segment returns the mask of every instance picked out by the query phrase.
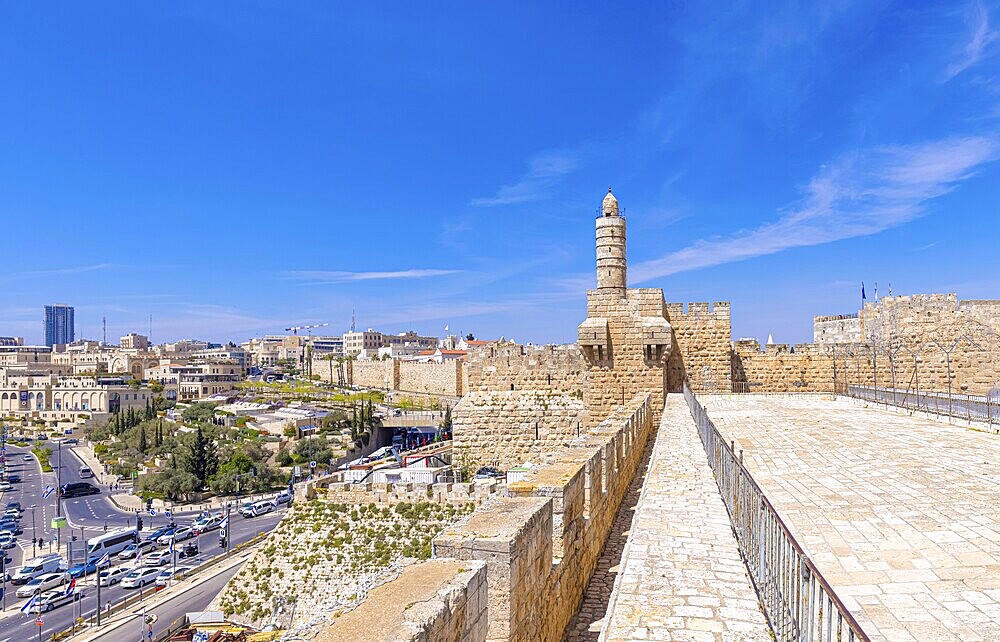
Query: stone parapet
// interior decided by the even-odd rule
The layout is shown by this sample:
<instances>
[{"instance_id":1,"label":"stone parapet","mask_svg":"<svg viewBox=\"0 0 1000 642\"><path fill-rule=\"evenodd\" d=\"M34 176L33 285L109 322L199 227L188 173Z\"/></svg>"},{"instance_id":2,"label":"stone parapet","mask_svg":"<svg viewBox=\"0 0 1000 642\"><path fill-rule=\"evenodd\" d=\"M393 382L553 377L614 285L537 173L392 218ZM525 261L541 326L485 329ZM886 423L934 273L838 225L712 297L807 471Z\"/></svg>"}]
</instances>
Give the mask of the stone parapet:
<instances>
[{"instance_id":1,"label":"stone parapet","mask_svg":"<svg viewBox=\"0 0 1000 642\"><path fill-rule=\"evenodd\" d=\"M539 465L521 481L509 485L510 498L499 498L463 523L447 529L434 541L434 555L486 561L489 590L489 640L561 640L567 625L576 612L623 497L636 470L653 426L652 398L649 394L632 398L594 428L569 441L562 449L552 449Z\"/></svg>"}]
</instances>

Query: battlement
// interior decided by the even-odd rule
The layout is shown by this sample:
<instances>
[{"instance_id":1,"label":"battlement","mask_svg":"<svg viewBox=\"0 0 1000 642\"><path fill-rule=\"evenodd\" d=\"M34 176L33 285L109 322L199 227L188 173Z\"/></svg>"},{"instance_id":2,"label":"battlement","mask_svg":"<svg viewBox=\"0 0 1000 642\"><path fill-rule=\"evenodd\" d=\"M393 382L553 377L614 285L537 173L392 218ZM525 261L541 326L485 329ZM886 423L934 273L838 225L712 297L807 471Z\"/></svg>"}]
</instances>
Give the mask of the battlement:
<instances>
[{"instance_id":1,"label":"battlement","mask_svg":"<svg viewBox=\"0 0 1000 642\"><path fill-rule=\"evenodd\" d=\"M814 316L814 323L820 323L824 322L846 320L851 319L855 319L859 318L859 313L854 313L852 314L831 315L819 316Z\"/></svg>"},{"instance_id":2,"label":"battlement","mask_svg":"<svg viewBox=\"0 0 1000 642\"><path fill-rule=\"evenodd\" d=\"M670 321L690 319L699 320L703 319L710 320L722 320L729 321L731 316L731 302L690 302L686 304L681 302L668 302L665 307Z\"/></svg>"}]
</instances>

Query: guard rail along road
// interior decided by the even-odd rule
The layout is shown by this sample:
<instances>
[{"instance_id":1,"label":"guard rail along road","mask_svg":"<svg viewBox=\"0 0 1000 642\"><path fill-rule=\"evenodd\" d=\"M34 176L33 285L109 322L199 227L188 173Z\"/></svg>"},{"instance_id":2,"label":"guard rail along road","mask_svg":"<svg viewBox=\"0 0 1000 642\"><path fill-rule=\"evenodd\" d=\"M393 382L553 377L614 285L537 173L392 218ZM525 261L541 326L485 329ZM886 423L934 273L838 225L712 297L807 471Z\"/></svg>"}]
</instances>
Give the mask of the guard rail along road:
<instances>
[{"instance_id":1,"label":"guard rail along road","mask_svg":"<svg viewBox=\"0 0 1000 642\"><path fill-rule=\"evenodd\" d=\"M742 555L769 622L778 640L803 642L844 641L871 642L798 543L742 463L742 451L737 458L733 444L727 444L686 382L684 395L694 419L725 505Z\"/></svg>"}]
</instances>

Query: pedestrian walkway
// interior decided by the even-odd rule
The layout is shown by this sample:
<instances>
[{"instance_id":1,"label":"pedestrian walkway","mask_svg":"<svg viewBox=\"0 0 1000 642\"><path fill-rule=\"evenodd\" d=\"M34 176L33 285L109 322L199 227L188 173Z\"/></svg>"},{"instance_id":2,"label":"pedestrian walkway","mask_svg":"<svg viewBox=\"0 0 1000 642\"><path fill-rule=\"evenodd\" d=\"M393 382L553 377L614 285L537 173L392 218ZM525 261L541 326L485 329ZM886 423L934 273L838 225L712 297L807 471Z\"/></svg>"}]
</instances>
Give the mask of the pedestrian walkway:
<instances>
[{"instance_id":1,"label":"pedestrian walkway","mask_svg":"<svg viewBox=\"0 0 1000 642\"><path fill-rule=\"evenodd\" d=\"M600 639L606 641L656 640L769 642L772 638L733 535L730 522L693 421L681 394L669 395L653 449L650 467L643 487Z\"/></svg>"},{"instance_id":2,"label":"pedestrian walkway","mask_svg":"<svg viewBox=\"0 0 1000 642\"><path fill-rule=\"evenodd\" d=\"M766 396L701 396L700 400L720 432L743 450L745 465L803 548L871 639L910 642L917 640L980 642L1000 640L1000 440L1000 436L925 418L909 417L898 412L863 407L853 400L824 398L813 395Z\"/></svg>"}]
</instances>

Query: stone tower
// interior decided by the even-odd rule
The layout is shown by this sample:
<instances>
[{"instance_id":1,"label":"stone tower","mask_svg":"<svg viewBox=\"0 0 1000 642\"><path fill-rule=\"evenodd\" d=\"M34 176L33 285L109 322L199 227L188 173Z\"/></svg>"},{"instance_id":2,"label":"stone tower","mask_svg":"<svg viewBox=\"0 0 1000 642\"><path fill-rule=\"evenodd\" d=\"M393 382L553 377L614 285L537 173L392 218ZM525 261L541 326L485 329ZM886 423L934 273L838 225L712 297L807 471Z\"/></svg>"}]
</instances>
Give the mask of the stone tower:
<instances>
[{"instance_id":1,"label":"stone tower","mask_svg":"<svg viewBox=\"0 0 1000 642\"><path fill-rule=\"evenodd\" d=\"M602 203L601 216L597 218L596 231L597 266L597 283L599 290L614 289L624 293L627 286L626 281L627 264L626 259L626 221L619 213L618 202L610 188Z\"/></svg>"},{"instance_id":2,"label":"stone tower","mask_svg":"<svg viewBox=\"0 0 1000 642\"><path fill-rule=\"evenodd\" d=\"M612 413L614 409L638 393L651 393L655 412L662 410L666 385L666 362L673 346L673 332L666 316L666 308L662 290L655 288L627 288L626 223L619 211L618 201L609 189L596 222L596 253L597 289L587 291L588 318L578 327L578 341L588 362L588 375L584 393L589 426L594 426Z\"/></svg>"}]
</instances>

